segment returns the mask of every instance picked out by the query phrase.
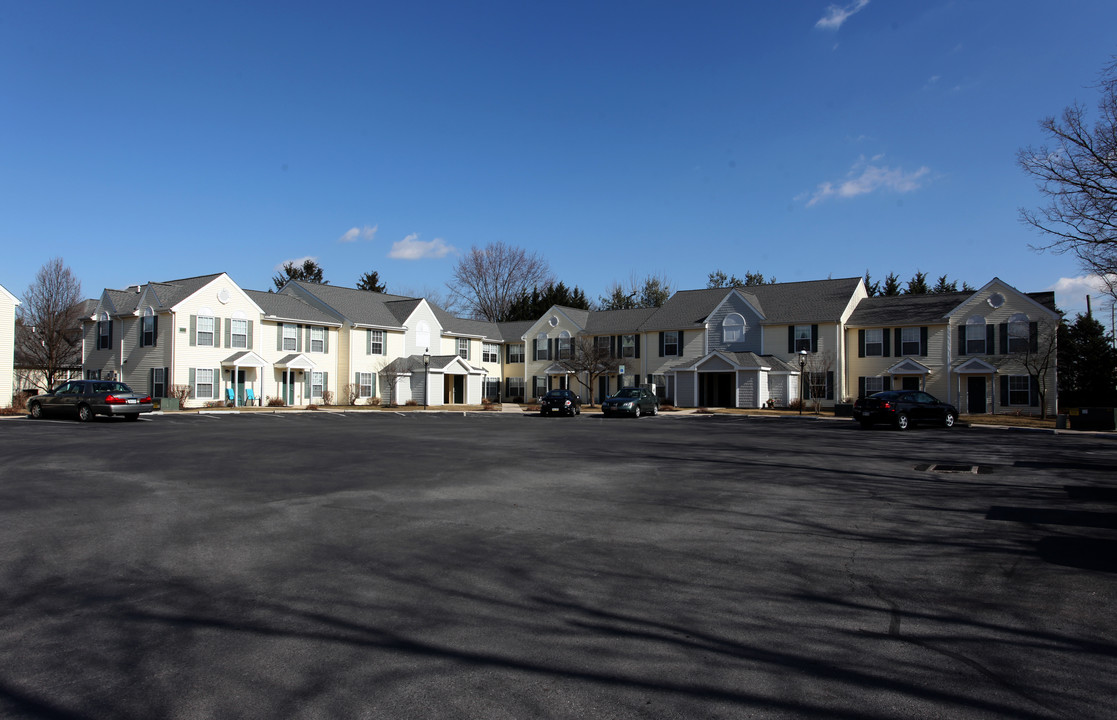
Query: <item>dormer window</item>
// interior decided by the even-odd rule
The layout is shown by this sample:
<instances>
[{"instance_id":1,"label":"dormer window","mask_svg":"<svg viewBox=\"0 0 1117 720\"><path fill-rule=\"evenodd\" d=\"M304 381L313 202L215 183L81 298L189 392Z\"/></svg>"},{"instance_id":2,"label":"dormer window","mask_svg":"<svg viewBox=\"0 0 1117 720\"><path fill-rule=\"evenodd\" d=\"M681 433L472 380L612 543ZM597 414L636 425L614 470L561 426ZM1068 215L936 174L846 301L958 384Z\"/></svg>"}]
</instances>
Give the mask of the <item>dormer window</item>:
<instances>
[{"instance_id":1,"label":"dormer window","mask_svg":"<svg viewBox=\"0 0 1117 720\"><path fill-rule=\"evenodd\" d=\"M145 309L142 321L142 330L141 347L148 347L156 345L156 324L157 318L152 308L150 306Z\"/></svg>"},{"instance_id":2,"label":"dormer window","mask_svg":"<svg viewBox=\"0 0 1117 720\"><path fill-rule=\"evenodd\" d=\"M111 321L107 312L102 312L97 324L97 331L98 335L97 344L97 349L107 349L111 347L111 336L112 334Z\"/></svg>"}]
</instances>

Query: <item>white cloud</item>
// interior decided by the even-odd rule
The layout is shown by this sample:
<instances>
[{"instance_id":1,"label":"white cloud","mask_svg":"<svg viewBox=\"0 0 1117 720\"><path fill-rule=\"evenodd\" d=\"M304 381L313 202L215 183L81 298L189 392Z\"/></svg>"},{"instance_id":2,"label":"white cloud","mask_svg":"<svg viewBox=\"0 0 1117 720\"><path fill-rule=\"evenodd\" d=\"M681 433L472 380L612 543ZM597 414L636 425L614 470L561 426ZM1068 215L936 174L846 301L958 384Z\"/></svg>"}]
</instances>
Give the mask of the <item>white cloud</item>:
<instances>
[{"instance_id":1,"label":"white cloud","mask_svg":"<svg viewBox=\"0 0 1117 720\"><path fill-rule=\"evenodd\" d=\"M413 260L439 258L443 257L455 251L455 249L440 238L436 238L430 241L420 241L418 233L414 233L393 244L388 256L397 259Z\"/></svg>"},{"instance_id":2,"label":"white cloud","mask_svg":"<svg viewBox=\"0 0 1117 720\"><path fill-rule=\"evenodd\" d=\"M863 156L853 165L845 180L820 183L807 202L807 206L812 206L824 200L835 197L842 198L850 198L880 190L887 190L900 193L907 193L920 188L931 171L926 165L914 171L906 172L901 168L896 168L874 164L883 159L884 155L876 155L867 161Z\"/></svg>"},{"instance_id":3,"label":"white cloud","mask_svg":"<svg viewBox=\"0 0 1117 720\"><path fill-rule=\"evenodd\" d=\"M283 267L288 263L290 263L297 267L301 267L308 259L317 263L318 257L316 256L302 256L304 257L295 258L288 260L286 260L276 265L273 269L275 271L282 271Z\"/></svg>"},{"instance_id":4,"label":"white cloud","mask_svg":"<svg viewBox=\"0 0 1117 720\"><path fill-rule=\"evenodd\" d=\"M339 239L339 242L347 243L356 241L360 239L372 241L375 237L379 225L369 227L366 225L362 228L354 227L345 232Z\"/></svg>"},{"instance_id":5,"label":"white cloud","mask_svg":"<svg viewBox=\"0 0 1117 720\"><path fill-rule=\"evenodd\" d=\"M845 6L833 5L828 6L823 17L817 21L815 27L827 30L837 30L854 14L858 12L869 4L869 0L855 0L850 4Z\"/></svg>"},{"instance_id":6,"label":"white cloud","mask_svg":"<svg viewBox=\"0 0 1117 720\"><path fill-rule=\"evenodd\" d=\"M1099 311L1104 307L1109 308L1108 292L1106 278L1096 275L1084 275L1076 277L1062 277L1046 289L1054 291L1056 295L1056 302L1058 307L1072 316L1076 312L1085 313L1086 305L1085 297L1090 294L1093 311ZM1117 286L1117 275L1110 275L1108 284Z\"/></svg>"}]
</instances>

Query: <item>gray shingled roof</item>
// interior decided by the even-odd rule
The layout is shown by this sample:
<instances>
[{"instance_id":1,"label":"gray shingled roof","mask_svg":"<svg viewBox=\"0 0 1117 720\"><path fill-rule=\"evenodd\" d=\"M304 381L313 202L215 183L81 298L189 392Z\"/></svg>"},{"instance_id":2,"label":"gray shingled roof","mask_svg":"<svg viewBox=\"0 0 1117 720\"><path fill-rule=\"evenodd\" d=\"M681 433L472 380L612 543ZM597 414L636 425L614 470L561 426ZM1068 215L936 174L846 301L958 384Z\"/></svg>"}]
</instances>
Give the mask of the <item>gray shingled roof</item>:
<instances>
[{"instance_id":1,"label":"gray shingled roof","mask_svg":"<svg viewBox=\"0 0 1117 720\"><path fill-rule=\"evenodd\" d=\"M245 290L246 294L264 310L266 316L299 321L308 323L339 324L339 320L293 295L253 290Z\"/></svg>"},{"instance_id":2,"label":"gray shingled roof","mask_svg":"<svg viewBox=\"0 0 1117 720\"><path fill-rule=\"evenodd\" d=\"M660 308L642 308L634 309L595 311L588 313L583 325L587 334L596 335L609 335L625 333L635 333L640 326L657 312Z\"/></svg>"},{"instance_id":3,"label":"gray shingled roof","mask_svg":"<svg viewBox=\"0 0 1117 720\"><path fill-rule=\"evenodd\" d=\"M428 303L445 332L462 335L480 336L488 340L500 340L501 336L497 324L482 320L455 317L437 305L428 301Z\"/></svg>"},{"instance_id":4,"label":"gray shingled roof","mask_svg":"<svg viewBox=\"0 0 1117 720\"><path fill-rule=\"evenodd\" d=\"M163 309L172 307L196 292L222 274L215 273L206 275L167 281L153 282L148 283L149 288L153 290Z\"/></svg>"},{"instance_id":5,"label":"gray shingled roof","mask_svg":"<svg viewBox=\"0 0 1117 720\"><path fill-rule=\"evenodd\" d=\"M500 338L505 342L517 342L522 341L523 335L528 331L535 321L516 321L510 322L497 323L497 327Z\"/></svg>"},{"instance_id":6,"label":"gray shingled roof","mask_svg":"<svg viewBox=\"0 0 1117 720\"><path fill-rule=\"evenodd\" d=\"M859 327L874 327L904 325L919 325L942 322L948 313L973 295L970 291L951 293L914 295L879 296L862 299L848 321L848 326Z\"/></svg>"},{"instance_id":7,"label":"gray shingled roof","mask_svg":"<svg viewBox=\"0 0 1117 720\"><path fill-rule=\"evenodd\" d=\"M769 284L740 288L741 293L764 314L764 324L786 324L812 322L838 322L862 278L854 278ZM640 327L641 331L684 329L701 327L708 316L728 295L730 288L678 291L653 315Z\"/></svg>"},{"instance_id":8,"label":"gray shingled roof","mask_svg":"<svg viewBox=\"0 0 1117 720\"><path fill-rule=\"evenodd\" d=\"M317 284L300 281L289 281L279 293L284 294L288 287L293 285L316 297L349 321L361 324L395 328L401 327L401 323L386 305L391 302L414 299L401 296L333 286L326 284Z\"/></svg>"},{"instance_id":9,"label":"gray shingled roof","mask_svg":"<svg viewBox=\"0 0 1117 720\"><path fill-rule=\"evenodd\" d=\"M120 314L129 313L135 311L138 305L140 295L134 291L129 291L106 289L105 292L113 307L113 311Z\"/></svg>"}]
</instances>

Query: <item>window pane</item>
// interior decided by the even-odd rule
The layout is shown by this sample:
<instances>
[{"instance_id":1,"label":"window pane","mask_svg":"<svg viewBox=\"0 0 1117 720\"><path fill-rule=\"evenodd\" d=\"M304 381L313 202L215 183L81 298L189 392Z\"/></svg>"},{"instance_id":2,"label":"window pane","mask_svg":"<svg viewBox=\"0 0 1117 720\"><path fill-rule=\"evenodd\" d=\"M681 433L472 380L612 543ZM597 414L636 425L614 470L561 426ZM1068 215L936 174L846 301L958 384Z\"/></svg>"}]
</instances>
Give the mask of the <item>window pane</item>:
<instances>
[{"instance_id":1,"label":"window pane","mask_svg":"<svg viewBox=\"0 0 1117 720\"><path fill-rule=\"evenodd\" d=\"M883 356L883 329L867 329L865 332L865 352L866 356Z\"/></svg>"},{"instance_id":2,"label":"window pane","mask_svg":"<svg viewBox=\"0 0 1117 720\"><path fill-rule=\"evenodd\" d=\"M902 344L901 353L905 355L918 355L922 352L921 343L921 330L917 327L912 328L902 328Z\"/></svg>"}]
</instances>

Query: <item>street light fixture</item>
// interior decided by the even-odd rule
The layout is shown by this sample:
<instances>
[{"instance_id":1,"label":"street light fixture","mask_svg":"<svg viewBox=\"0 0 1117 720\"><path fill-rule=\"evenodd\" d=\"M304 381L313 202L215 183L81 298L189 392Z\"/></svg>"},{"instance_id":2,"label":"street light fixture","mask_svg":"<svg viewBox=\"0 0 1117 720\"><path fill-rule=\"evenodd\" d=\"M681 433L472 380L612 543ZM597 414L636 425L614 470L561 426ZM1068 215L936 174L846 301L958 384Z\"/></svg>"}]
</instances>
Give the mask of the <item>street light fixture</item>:
<instances>
[{"instance_id":1,"label":"street light fixture","mask_svg":"<svg viewBox=\"0 0 1117 720\"><path fill-rule=\"evenodd\" d=\"M431 356L428 348L426 348L423 357L425 371L424 388L424 410L428 409L429 395L429 371Z\"/></svg>"},{"instance_id":2,"label":"street light fixture","mask_svg":"<svg viewBox=\"0 0 1117 720\"><path fill-rule=\"evenodd\" d=\"M806 349L798 351L800 371L800 400L799 415L803 415L803 405L805 404L804 391L805 382L804 371L808 352Z\"/></svg>"}]
</instances>

